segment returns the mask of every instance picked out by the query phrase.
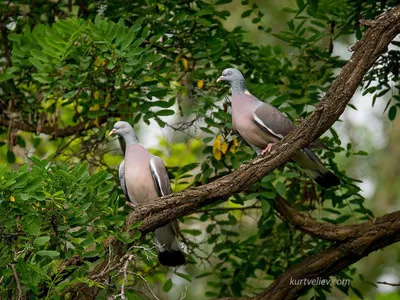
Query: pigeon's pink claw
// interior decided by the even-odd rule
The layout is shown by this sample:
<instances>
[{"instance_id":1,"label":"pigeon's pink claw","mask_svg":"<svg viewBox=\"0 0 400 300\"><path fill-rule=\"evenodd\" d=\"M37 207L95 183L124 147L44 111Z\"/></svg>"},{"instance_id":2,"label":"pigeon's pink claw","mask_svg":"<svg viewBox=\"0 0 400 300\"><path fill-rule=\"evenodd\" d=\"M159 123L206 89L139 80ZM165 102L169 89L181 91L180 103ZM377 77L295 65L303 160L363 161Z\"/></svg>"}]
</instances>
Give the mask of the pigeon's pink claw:
<instances>
[{"instance_id":1,"label":"pigeon's pink claw","mask_svg":"<svg viewBox=\"0 0 400 300\"><path fill-rule=\"evenodd\" d=\"M264 154L271 151L273 145L274 147L275 143L269 143L265 149L261 151L261 155L265 155Z\"/></svg>"}]
</instances>

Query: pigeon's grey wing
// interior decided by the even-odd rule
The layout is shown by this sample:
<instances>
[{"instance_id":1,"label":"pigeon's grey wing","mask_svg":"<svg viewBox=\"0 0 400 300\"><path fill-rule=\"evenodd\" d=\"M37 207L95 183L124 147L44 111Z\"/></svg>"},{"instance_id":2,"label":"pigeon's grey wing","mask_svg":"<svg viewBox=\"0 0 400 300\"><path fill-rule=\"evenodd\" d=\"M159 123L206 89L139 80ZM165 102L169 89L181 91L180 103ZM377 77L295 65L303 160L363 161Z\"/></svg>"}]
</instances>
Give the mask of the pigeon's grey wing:
<instances>
[{"instance_id":1,"label":"pigeon's grey wing","mask_svg":"<svg viewBox=\"0 0 400 300\"><path fill-rule=\"evenodd\" d=\"M134 204L137 204L137 200L136 202L135 199L130 199L129 195L128 195L126 186L125 177L125 161L123 160L120 165L119 168L119 175L120 185L123 192L127 200Z\"/></svg>"},{"instance_id":2,"label":"pigeon's grey wing","mask_svg":"<svg viewBox=\"0 0 400 300\"><path fill-rule=\"evenodd\" d=\"M172 193L171 187L167 172L164 163L160 157L154 156L150 159L150 168L154 183L156 187L157 192L160 197Z\"/></svg>"},{"instance_id":3,"label":"pigeon's grey wing","mask_svg":"<svg viewBox=\"0 0 400 300\"><path fill-rule=\"evenodd\" d=\"M172 193L172 191L169 179L164 162L161 158L157 156L153 156L150 160L150 168L154 183L156 187L157 192L160 197L168 195ZM179 235L179 231L177 221L175 220L168 224L172 225L172 228L175 234L175 235Z\"/></svg>"},{"instance_id":4,"label":"pigeon's grey wing","mask_svg":"<svg viewBox=\"0 0 400 300\"><path fill-rule=\"evenodd\" d=\"M119 168L119 175L120 185L123 192L128 199L128 196L125 181L125 161L123 160L120 165Z\"/></svg>"},{"instance_id":5,"label":"pigeon's grey wing","mask_svg":"<svg viewBox=\"0 0 400 300\"><path fill-rule=\"evenodd\" d=\"M254 112L253 115L254 120L262 129L280 139L281 139L290 132L297 127L283 114L279 110L273 106L267 103L263 103L257 107Z\"/></svg>"}]
</instances>

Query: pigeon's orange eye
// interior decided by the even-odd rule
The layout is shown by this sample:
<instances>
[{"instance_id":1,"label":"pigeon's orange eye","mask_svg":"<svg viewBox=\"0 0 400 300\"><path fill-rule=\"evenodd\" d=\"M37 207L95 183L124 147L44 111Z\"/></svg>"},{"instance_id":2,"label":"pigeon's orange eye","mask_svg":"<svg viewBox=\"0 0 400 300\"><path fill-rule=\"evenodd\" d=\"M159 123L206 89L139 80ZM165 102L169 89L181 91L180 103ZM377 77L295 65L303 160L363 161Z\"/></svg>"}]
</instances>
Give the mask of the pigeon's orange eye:
<instances>
[{"instance_id":1,"label":"pigeon's orange eye","mask_svg":"<svg viewBox=\"0 0 400 300\"><path fill-rule=\"evenodd\" d=\"M125 128L125 125L121 125L121 128Z\"/></svg>"}]
</instances>

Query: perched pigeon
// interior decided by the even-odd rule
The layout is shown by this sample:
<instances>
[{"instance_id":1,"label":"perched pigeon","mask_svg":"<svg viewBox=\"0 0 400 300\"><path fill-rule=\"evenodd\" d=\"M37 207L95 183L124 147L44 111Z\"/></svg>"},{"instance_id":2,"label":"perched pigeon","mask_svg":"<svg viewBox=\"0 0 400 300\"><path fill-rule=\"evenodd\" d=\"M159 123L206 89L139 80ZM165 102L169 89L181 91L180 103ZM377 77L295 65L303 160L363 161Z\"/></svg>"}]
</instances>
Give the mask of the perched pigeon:
<instances>
[{"instance_id":1,"label":"perched pigeon","mask_svg":"<svg viewBox=\"0 0 400 300\"><path fill-rule=\"evenodd\" d=\"M280 140L291 131L297 127L275 107L258 99L249 92L246 87L246 82L240 71L234 68L228 68L223 71L222 75L217 80L217 82L224 81L228 82L232 89L232 124L235 129L243 140L255 150L259 155L271 151L272 146ZM308 147L303 149L291 159L301 166L308 175L324 188L329 188L340 184L340 179L323 166L321 162ZM309 146L322 147L319 142L314 142Z\"/></svg>"},{"instance_id":2,"label":"perched pigeon","mask_svg":"<svg viewBox=\"0 0 400 300\"><path fill-rule=\"evenodd\" d=\"M126 145L125 152L125 160L120 164L119 171L119 177L122 190L128 200L134 204L142 204L160 197L172 193L171 187L164 163L162 159L149 153L139 142L131 125L127 122L119 121L114 126L109 135L116 134L123 139ZM177 239L179 232L178 223L175 221L155 230L155 236L158 252L158 258L161 264L167 266L177 266L185 263L184 255L179 246Z\"/></svg>"}]
</instances>

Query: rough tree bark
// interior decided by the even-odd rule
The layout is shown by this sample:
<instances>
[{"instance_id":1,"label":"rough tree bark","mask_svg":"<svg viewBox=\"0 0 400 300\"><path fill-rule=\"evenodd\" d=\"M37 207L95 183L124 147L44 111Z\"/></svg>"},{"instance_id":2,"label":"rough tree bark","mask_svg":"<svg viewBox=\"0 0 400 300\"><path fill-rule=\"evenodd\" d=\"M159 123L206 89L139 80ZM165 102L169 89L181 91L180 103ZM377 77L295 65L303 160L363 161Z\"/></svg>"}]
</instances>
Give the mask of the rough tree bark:
<instances>
[{"instance_id":1,"label":"rough tree bark","mask_svg":"<svg viewBox=\"0 0 400 300\"><path fill-rule=\"evenodd\" d=\"M271 153L253 160L236 171L219 179L214 182L163 197L145 205L139 205L131 212L126 221L126 228L141 219L142 223L140 230L146 233L164 225L177 218L191 213L203 206L221 199L227 199L230 195L245 190L288 160L299 150L317 138L333 125L343 112L360 83L363 77L381 55L386 51L389 44L400 32L400 5L390 11L380 16L375 21L362 21L369 28L360 41L353 47L354 53L314 112L295 130L282 140ZM318 238L335 241L335 245L317 255L307 258L299 264L292 266L281 275L263 292L252 299L295 299L307 289L307 285L290 285L290 279L312 279L318 277L327 277L352 264L371 252L396 242L400 239L400 212L385 215L375 220L352 226L341 226L317 222L311 218L301 214L291 207L282 199L277 199L276 208L282 216L301 230ZM99 289L94 286L89 288L86 284L78 284L71 289L74 298L93 299L97 294ZM107 245L115 249L115 261L119 261L124 255L121 244L115 239L110 239ZM95 268L92 273L92 278L100 279L99 274L105 273L106 263L102 263ZM61 266L67 266L82 263L80 257L73 260L64 262Z\"/></svg>"}]
</instances>

